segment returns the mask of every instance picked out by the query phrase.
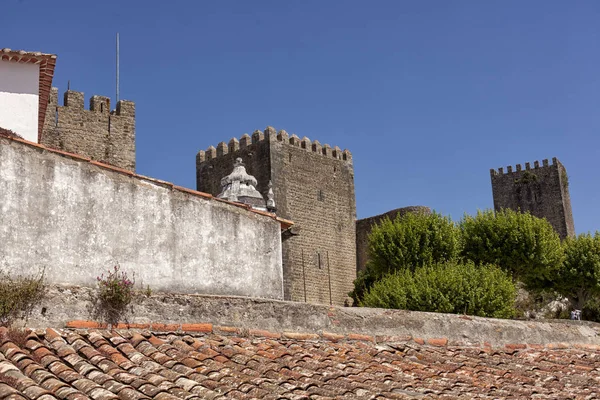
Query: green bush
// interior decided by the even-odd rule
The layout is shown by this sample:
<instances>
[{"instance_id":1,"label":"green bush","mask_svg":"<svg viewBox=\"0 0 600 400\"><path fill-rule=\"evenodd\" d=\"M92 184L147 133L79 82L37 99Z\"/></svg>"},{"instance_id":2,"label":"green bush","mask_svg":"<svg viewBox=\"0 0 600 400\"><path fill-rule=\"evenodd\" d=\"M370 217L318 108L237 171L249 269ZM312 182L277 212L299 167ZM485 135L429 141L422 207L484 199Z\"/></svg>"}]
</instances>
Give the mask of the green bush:
<instances>
[{"instance_id":1,"label":"green bush","mask_svg":"<svg viewBox=\"0 0 600 400\"><path fill-rule=\"evenodd\" d=\"M452 262L421 267L414 270L405 269L386 276L374 284L361 302L361 306L434 312L468 314L485 317L506 318L511 318L515 314L514 305L516 293L516 288L510 276L499 268L492 265L484 265L476 266L472 263L461 264Z\"/></svg>"},{"instance_id":2,"label":"green bush","mask_svg":"<svg viewBox=\"0 0 600 400\"><path fill-rule=\"evenodd\" d=\"M393 220L386 218L373 227L368 239L368 247L369 261L365 271L360 272L354 283L356 288L348 294L354 299L354 304L359 304L363 296L375 282L385 275L399 270L408 269L413 270L420 266L455 260L459 252L459 230L449 217L445 217L435 213L410 213L399 215Z\"/></svg>"},{"instance_id":3,"label":"green bush","mask_svg":"<svg viewBox=\"0 0 600 400\"><path fill-rule=\"evenodd\" d=\"M20 276L14 277L5 272L0 271L0 326L10 326L16 319L26 319L31 313L34 307L41 302L45 294L44 275L42 271L38 276Z\"/></svg>"},{"instance_id":4,"label":"green bush","mask_svg":"<svg viewBox=\"0 0 600 400\"><path fill-rule=\"evenodd\" d=\"M455 260L459 252L459 230L449 217L445 217L434 212L430 214L424 213L408 213L398 217L393 221L388 218L382 220L380 224L373 227L368 239L368 249L371 271L378 277L403 269L409 269L413 270L418 267L431 264Z\"/></svg>"},{"instance_id":5,"label":"green bush","mask_svg":"<svg viewBox=\"0 0 600 400\"><path fill-rule=\"evenodd\" d=\"M582 310L587 303L595 296L600 296L600 233L596 232L595 235L587 234L582 234L574 238L566 238L563 243L564 259L560 273L554 276L553 285L555 290L559 293L568 298L574 308Z\"/></svg>"},{"instance_id":6,"label":"green bush","mask_svg":"<svg viewBox=\"0 0 600 400\"><path fill-rule=\"evenodd\" d=\"M497 212L490 210L480 212L474 217L465 215L460 224L462 236L462 255L466 260L470 260L477 264L493 264L499 266L524 283L528 289L542 289L550 287L562 263L562 251L560 239L547 220L538 218L528 213L523 213L507 209Z\"/></svg>"},{"instance_id":7,"label":"green bush","mask_svg":"<svg viewBox=\"0 0 600 400\"><path fill-rule=\"evenodd\" d=\"M103 274L97 278L98 290L95 296L92 300L94 316L110 324L115 325L123 318L128 308L134 297L134 278L129 278L126 272L121 271L117 264L113 269L108 271L107 276Z\"/></svg>"}]
</instances>

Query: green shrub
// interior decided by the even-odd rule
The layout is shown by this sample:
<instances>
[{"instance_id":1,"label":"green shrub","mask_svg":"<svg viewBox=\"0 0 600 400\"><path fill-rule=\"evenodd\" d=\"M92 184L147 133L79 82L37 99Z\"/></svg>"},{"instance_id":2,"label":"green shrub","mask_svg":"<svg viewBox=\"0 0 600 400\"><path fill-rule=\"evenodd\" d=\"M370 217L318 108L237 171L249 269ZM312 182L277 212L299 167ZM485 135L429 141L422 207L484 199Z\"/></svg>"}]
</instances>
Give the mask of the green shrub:
<instances>
[{"instance_id":1,"label":"green shrub","mask_svg":"<svg viewBox=\"0 0 600 400\"><path fill-rule=\"evenodd\" d=\"M107 323L114 325L118 323L120 319L124 317L128 307L134 298L134 278L129 278L126 272L121 271L119 266L115 265L113 269L108 271L107 276L103 274L97 278L98 288L96 295L92 300L95 317L100 319Z\"/></svg>"},{"instance_id":2,"label":"green shrub","mask_svg":"<svg viewBox=\"0 0 600 400\"><path fill-rule=\"evenodd\" d=\"M499 268L492 265L484 265L476 266L472 263L459 264L452 262L417 268L413 271L406 269L398 271L383 278L374 284L361 302L362 306L420 311L467 314L485 317L508 318L514 316L514 304L516 293L516 288L510 276Z\"/></svg>"},{"instance_id":3,"label":"green shrub","mask_svg":"<svg viewBox=\"0 0 600 400\"><path fill-rule=\"evenodd\" d=\"M373 227L368 239L368 250L371 270L378 277L403 269L413 269L425 265L455 260L459 252L459 230L449 217L445 217L434 212L430 214L422 213L408 213L398 217L393 221L388 218L382 220L380 224Z\"/></svg>"},{"instance_id":4,"label":"green shrub","mask_svg":"<svg viewBox=\"0 0 600 400\"><path fill-rule=\"evenodd\" d=\"M600 322L600 296L592 296L585 304L582 309L582 319L590 321Z\"/></svg>"},{"instance_id":5,"label":"green shrub","mask_svg":"<svg viewBox=\"0 0 600 400\"><path fill-rule=\"evenodd\" d=\"M566 238L563 243L564 259L560 273L554 276L553 285L555 290L564 296L568 298L574 308L582 310L587 303L595 296L600 295L600 233L596 232L595 235L587 234L582 234L574 238Z\"/></svg>"},{"instance_id":6,"label":"green shrub","mask_svg":"<svg viewBox=\"0 0 600 400\"><path fill-rule=\"evenodd\" d=\"M38 276L12 276L0 270L0 326L10 326L16 319L26 319L31 313L34 307L41 302L45 294L44 275L42 271Z\"/></svg>"},{"instance_id":7,"label":"green shrub","mask_svg":"<svg viewBox=\"0 0 600 400\"><path fill-rule=\"evenodd\" d=\"M528 289L542 289L550 287L553 280L561 266L563 254L559 237L547 220L538 218L528 213L523 213L506 209L495 213L491 210L477 213L475 217L465 215L460 224L462 236L462 255L466 260L470 260L477 264L493 264L499 266L524 283Z\"/></svg>"},{"instance_id":8,"label":"green shrub","mask_svg":"<svg viewBox=\"0 0 600 400\"><path fill-rule=\"evenodd\" d=\"M354 283L356 288L348 295L354 299L354 305L359 304L363 296L375 282L385 275L397 271L407 269L413 270L421 266L455 260L459 252L460 232L450 218L435 213L410 213L399 215L393 220L386 218L373 227L368 239L368 247L369 261L365 271L360 273Z\"/></svg>"}]
</instances>

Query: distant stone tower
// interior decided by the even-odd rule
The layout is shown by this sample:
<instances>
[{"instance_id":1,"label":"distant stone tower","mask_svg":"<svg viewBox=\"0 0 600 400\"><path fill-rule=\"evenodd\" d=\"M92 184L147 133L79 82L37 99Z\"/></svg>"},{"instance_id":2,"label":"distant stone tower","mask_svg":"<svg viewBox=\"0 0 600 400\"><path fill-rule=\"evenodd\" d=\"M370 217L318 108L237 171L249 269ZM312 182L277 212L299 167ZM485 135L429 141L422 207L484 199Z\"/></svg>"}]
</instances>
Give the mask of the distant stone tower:
<instances>
[{"instance_id":1,"label":"distant stone tower","mask_svg":"<svg viewBox=\"0 0 600 400\"><path fill-rule=\"evenodd\" d=\"M258 190L264 198L272 200L276 206L278 216L294 221L295 225L290 232L284 232L283 242L284 298L295 301L342 305L349 299L347 295L353 288L353 281L356 277L355 227L356 215L352 156L349 151L320 144L305 137L301 140L296 136L268 127L264 132L255 131L251 137L246 134L239 140L233 137L228 144L221 142L216 149L212 146L197 154L197 190L217 195L221 190L221 178L229 174L234 160L241 158L248 172L256 178ZM271 183L273 194L269 194Z\"/></svg>"},{"instance_id":2,"label":"distant stone tower","mask_svg":"<svg viewBox=\"0 0 600 400\"><path fill-rule=\"evenodd\" d=\"M110 164L131 171L135 171L135 103L123 100L118 102L114 111L110 111L110 98L102 96L91 96L89 110L84 109L84 96L83 92L67 91L64 95L64 106L58 106L58 88L52 88L49 99L43 131L39 142L48 147L89 157L93 160Z\"/></svg>"},{"instance_id":3,"label":"distant stone tower","mask_svg":"<svg viewBox=\"0 0 600 400\"><path fill-rule=\"evenodd\" d=\"M547 159L542 161L542 166L535 160L533 170L530 163L526 163L524 171L519 163L514 171L512 166L508 166L506 174L502 168L490 170L495 211L505 208L516 210L528 211L533 215L542 218L546 218L563 239L568 236L574 236L575 232L568 187L568 177L565 167L554 157L553 162L550 166Z\"/></svg>"}]
</instances>

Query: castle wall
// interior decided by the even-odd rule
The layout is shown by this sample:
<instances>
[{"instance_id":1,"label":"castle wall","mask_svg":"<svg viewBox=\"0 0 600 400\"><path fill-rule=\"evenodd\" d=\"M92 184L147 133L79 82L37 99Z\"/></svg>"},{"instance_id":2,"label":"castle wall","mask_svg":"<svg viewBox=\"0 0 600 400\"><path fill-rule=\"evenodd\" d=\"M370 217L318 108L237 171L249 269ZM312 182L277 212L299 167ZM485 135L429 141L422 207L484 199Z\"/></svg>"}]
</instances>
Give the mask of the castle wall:
<instances>
[{"instance_id":1,"label":"castle wall","mask_svg":"<svg viewBox=\"0 0 600 400\"><path fill-rule=\"evenodd\" d=\"M34 142L38 142L38 119L39 97L39 76L40 66L36 64L18 63L10 61L4 61L0 60L0 127L11 130L27 140Z\"/></svg>"},{"instance_id":2,"label":"castle wall","mask_svg":"<svg viewBox=\"0 0 600 400\"><path fill-rule=\"evenodd\" d=\"M526 163L524 170L519 163L513 171L512 166L507 167L507 172L502 168L490 170L495 211L506 208L528 212L538 217L547 219L557 232L561 238L575 235L574 223L572 213L568 188L568 177L565 167L554 157L553 163L549 164L548 160L543 160L542 165L536 160L532 168L530 163Z\"/></svg>"},{"instance_id":3,"label":"castle wall","mask_svg":"<svg viewBox=\"0 0 600 400\"><path fill-rule=\"evenodd\" d=\"M347 151L320 145L319 141L312 142L306 138L300 139L294 135L290 136L284 131L277 132L269 127L263 132L257 131L252 134L252 145L242 146L250 137L241 138L239 150L232 146L230 141L225 155L225 144L200 152L197 159L198 189L217 195L220 191L220 179L231 172L235 157L242 157L248 172L257 178L259 191L266 197L268 181L272 180L277 216L294 221L294 230L286 234L283 243L284 292L287 300L343 305L348 298L347 293L353 289L353 281L356 276L355 223L356 214L354 190L354 176L351 154Z\"/></svg>"},{"instance_id":4,"label":"castle wall","mask_svg":"<svg viewBox=\"0 0 600 400\"><path fill-rule=\"evenodd\" d=\"M126 272L135 273L136 284L156 290L172 292L236 295L279 299L283 297L280 224L273 217L259 214L167 183L137 176L122 170L51 151L15 140L0 137L0 268L22 274L36 273L42 267L48 282L92 286L96 284L95 278L118 262Z\"/></svg>"},{"instance_id":5,"label":"castle wall","mask_svg":"<svg viewBox=\"0 0 600 400\"><path fill-rule=\"evenodd\" d=\"M67 91L64 95L64 106L58 105L58 92L57 88L52 88L45 121L40 143L48 147L77 154L135 172L135 103L128 101L119 101L115 110L111 113L109 97L95 96L91 97L88 110L84 108L85 99L83 92Z\"/></svg>"},{"instance_id":6,"label":"castle wall","mask_svg":"<svg viewBox=\"0 0 600 400\"><path fill-rule=\"evenodd\" d=\"M431 214L431 208L423 206L410 206L392 210L380 215L362 219L356 221L356 246L357 268L357 273L364 270L369 259L368 254L368 237L374 225L379 224L383 219L388 218L393 221L398 216L404 215L410 212L417 213L422 213Z\"/></svg>"}]
</instances>

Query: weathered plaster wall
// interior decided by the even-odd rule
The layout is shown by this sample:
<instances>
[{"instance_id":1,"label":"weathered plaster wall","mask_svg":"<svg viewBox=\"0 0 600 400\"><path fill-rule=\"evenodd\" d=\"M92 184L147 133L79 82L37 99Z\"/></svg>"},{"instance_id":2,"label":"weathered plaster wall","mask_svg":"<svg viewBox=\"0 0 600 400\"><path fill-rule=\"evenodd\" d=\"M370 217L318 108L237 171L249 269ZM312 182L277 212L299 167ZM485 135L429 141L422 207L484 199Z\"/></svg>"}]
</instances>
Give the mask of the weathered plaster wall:
<instances>
[{"instance_id":1,"label":"weathered plaster wall","mask_svg":"<svg viewBox=\"0 0 600 400\"><path fill-rule=\"evenodd\" d=\"M343 307L251 298L197 295L180 295L154 292L151 296L140 295L134 300L132 312L126 316L129 323L144 324L152 323L167 324L209 323L216 325L240 328L240 332L246 333L250 330L267 330L273 332L292 332L348 334L368 335L379 342L435 339L446 337L448 346L463 345L502 347L516 343L533 345L586 343L600 346L600 324L584 321L555 320L549 321L528 321L504 320L461 315L350 307ZM90 319L90 313L86 310L92 292L87 288L54 286L50 288L45 300L36 307L26 326L35 328L62 327L69 321Z\"/></svg>"},{"instance_id":2,"label":"weathered plaster wall","mask_svg":"<svg viewBox=\"0 0 600 400\"><path fill-rule=\"evenodd\" d=\"M25 139L34 142L38 142L38 118L39 96L39 65L13 62L0 60L0 127L14 131Z\"/></svg>"},{"instance_id":3,"label":"weathered plaster wall","mask_svg":"<svg viewBox=\"0 0 600 400\"><path fill-rule=\"evenodd\" d=\"M410 206L392 210L380 215L362 219L356 221L356 246L357 268L357 273L365 269L369 258L368 255L368 237L374 225L380 223L385 218L389 218L393 220L399 215L403 215L409 212L431 213L431 209L429 207L421 206Z\"/></svg>"},{"instance_id":4,"label":"weathered plaster wall","mask_svg":"<svg viewBox=\"0 0 600 400\"><path fill-rule=\"evenodd\" d=\"M33 273L44 267L48 282L95 286L95 278L117 262L124 270L135 274L137 284L159 290L176 292L222 294L274 298L283 298L280 224L271 217L260 215L232 205L177 190L168 185L105 169L88 162L83 162L9 139L0 138L0 267L19 273Z\"/></svg>"}]
</instances>

